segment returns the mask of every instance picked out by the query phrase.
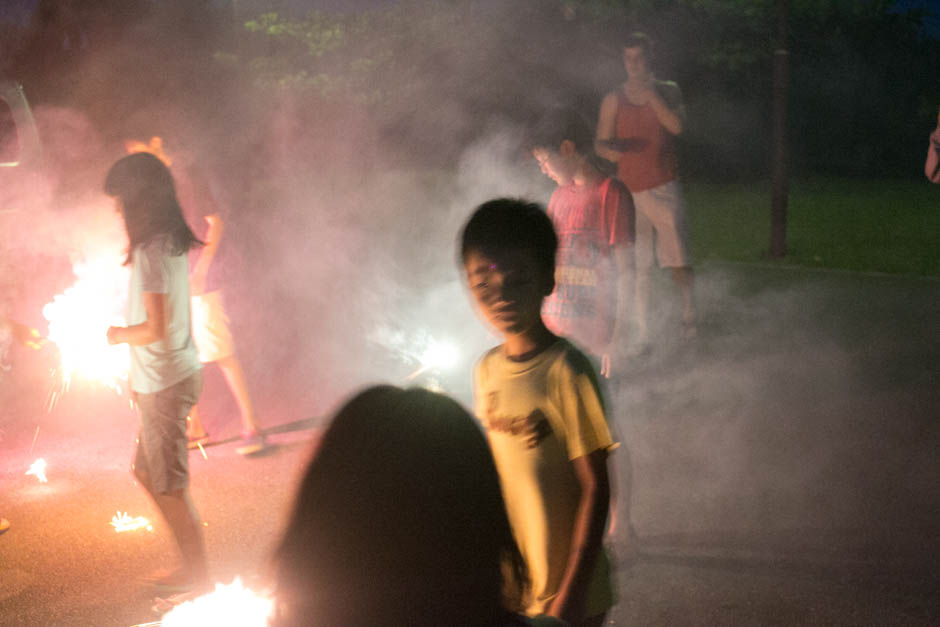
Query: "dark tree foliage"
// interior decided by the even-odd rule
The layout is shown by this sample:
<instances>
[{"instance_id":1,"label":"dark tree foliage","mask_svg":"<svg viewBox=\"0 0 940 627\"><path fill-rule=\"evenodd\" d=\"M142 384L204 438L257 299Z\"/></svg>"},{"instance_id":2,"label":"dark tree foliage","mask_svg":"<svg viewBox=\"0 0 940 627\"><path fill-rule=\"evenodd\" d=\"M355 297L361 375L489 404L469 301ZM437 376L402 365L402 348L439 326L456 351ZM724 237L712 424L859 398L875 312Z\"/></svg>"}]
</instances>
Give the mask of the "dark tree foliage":
<instances>
[{"instance_id":1,"label":"dark tree foliage","mask_svg":"<svg viewBox=\"0 0 940 627\"><path fill-rule=\"evenodd\" d=\"M383 8L343 13L263 14L247 23L250 42L241 61L257 83L301 91L309 98L357 100L369 108L384 134L424 154L434 154L433 139L445 132L471 137L492 117L525 121L550 104L573 104L593 119L600 96L623 81L619 42L625 33L641 28L657 40L656 66L661 77L676 79L684 90L691 119L683 141L686 173L726 179L765 175L769 164L771 72L775 0L520 0L513 3L405 1ZM792 168L796 172L915 176L923 137L931 127L937 104L938 42L923 33L924 13L892 13L892 3L882 0L790 0ZM466 117L458 129L447 116L436 117L435 106L458 108Z\"/></svg>"},{"instance_id":2,"label":"dark tree foliage","mask_svg":"<svg viewBox=\"0 0 940 627\"><path fill-rule=\"evenodd\" d=\"M623 81L620 41L631 30L644 29L658 42L655 65L659 77L677 80L684 92L690 119L682 141L684 174L725 180L766 175L769 167L771 68L775 0L414 0L324 3L334 8L297 15L286 10L301 3L276 0L42 0L30 25L6 32L5 49L19 49L7 71L23 82L35 103L58 103L81 108L117 137L136 112L169 103L205 119L207 128L240 118L239 126L251 125L249 116L288 102L311 128L336 128L368 121L378 149L405 162L445 163L496 119L523 124L550 106L569 103L593 120L601 97ZM836 173L878 176L917 176L924 138L933 126L940 97L940 45L923 27L929 17L921 12L896 13L890 0L790 0L790 137L792 169L797 173ZM351 110L353 122L331 123ZM221 116L219 110L239 108L239 115ZM222 137L233 130L217 128Z\"/></svg>"}]
</instances>

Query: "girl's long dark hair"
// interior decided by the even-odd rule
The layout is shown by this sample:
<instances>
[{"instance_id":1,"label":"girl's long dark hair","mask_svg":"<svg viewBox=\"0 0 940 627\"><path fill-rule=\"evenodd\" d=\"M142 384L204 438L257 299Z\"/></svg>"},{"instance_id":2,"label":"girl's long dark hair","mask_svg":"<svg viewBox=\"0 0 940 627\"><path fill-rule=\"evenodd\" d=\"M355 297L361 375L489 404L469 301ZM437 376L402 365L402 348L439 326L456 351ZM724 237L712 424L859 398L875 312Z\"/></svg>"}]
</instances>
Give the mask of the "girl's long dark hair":
<instances>
[{"instance_id":1,"label":"girl's long dark hair","mask_svg":"<svg viewBox=\"0 0 940 627\"><path fill-rule=\"evenodd\" d=\"M487 442L473 418L452 399L426 390L377 386L358 394L341 409L327 430L301 483L292 517L274 557L278 609L277 627L311 624L358 626L408 625L412 626L471 625L477 627L502 624L528 578L525 566L511 532L497 474Z\"/></svg>"},{"instance_id":2,"label":"girl's long dark hair","mask_svg":"<svg viewBox=\"0 0 940 627\"><path fill-rule=\"evenodd\" d=\"M142 152L123 157L110 168L105 181L104 192L110 196L120 198L123 204L123 217L129 240L128 252L124 264L131 263L134 249L160 235L169 235L171 243L171 255L185 254L192 247L203 244L185 222L171 173L159 158L149 153Z\"/></svg>"}]
</instances>

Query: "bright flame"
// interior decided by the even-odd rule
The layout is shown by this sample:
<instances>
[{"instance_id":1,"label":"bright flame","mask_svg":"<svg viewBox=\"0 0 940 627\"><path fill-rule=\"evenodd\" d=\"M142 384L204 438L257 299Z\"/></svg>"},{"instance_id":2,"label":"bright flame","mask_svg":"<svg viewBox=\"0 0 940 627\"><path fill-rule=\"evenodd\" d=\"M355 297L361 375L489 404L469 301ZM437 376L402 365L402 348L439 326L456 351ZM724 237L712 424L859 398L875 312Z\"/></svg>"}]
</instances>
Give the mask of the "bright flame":
<instances>
[{"instance_id":1,"label":"bright flame","mask_svg":"<svg viewBox=\"0 0 940 627\"><path fill-rule=\"evenodd\" d=\"M419 354L419 360L421 364L418 368L406 377L404 381L411 381L426 372L432 370L445 370L451 368L457 363L458 355L456 348L452 343L440 343L430 339L428 344L424 351Z\"/></svg>"},{"instance_id":2,"label":"bright flame","mask_svg":"<svg viewBox=\"0 0 940 627\"><path fill-rule=\"evenodd\" d=\"M432 340L431 342L421 357L422 365L427 368L450 369L457 363L459 355L455 346L449 342L437 342Z\"/></svg>"},{"instance_id":3,"label":"bright flame","mask_svg":"<svg viewBox=\"0 0 940 627\"><path fill-rule=\"evenodd\" d=\"M48 481L45 472L47 463L43 458L39 458L32 463L25 474L28 475L32 475L36 476L40 483L47 483Z\"/></svg>"},{"instance_id":4,"label":"bright flame","mask_svg":"<svg viewBox=\"0 0 940 627\"><path fill-rule=\"evenodd\" d=\"M114 527L117 533L131 531L144 528L148 531L153 531L152 525L148 519L142 516L135 517L131 517L125 512L117 511L110 524Z\"/></svg>"},{"instance_id":5,"label":"bright flame","mask_svg":"<svg viewBox=\"0 0 940 627\"><path fill-rule=\"evenodd\" d=\"M74 376L105 385L120 392L119 381L126 381L129 368L129 351L127 345L108 345L106 337L108 326L124 324L122 313L125 305L124 291L127 283L127 269L121 265L119 250L111 254L100 254L94 259L73 264L73 271L77 278L74 284L45 305L42 313L49 323L48 339L55 343L61 353L61 367L62 387L67 390Z\"/></svg>"},{"instance_id":6,"label":"bright flame","mask_svg":"<svg viewBox=\"0 0 940 627\"><path fill-rule=\"evenodd\" d=\"M274 604L273 600L244 587L240 579L236 578L230 585L217 584L213 592L183 603L177 606L162 618L162 627L184 627L210 625L218 625L252 627L265 627L273 614Z\"/></svg>"}]
</instances>

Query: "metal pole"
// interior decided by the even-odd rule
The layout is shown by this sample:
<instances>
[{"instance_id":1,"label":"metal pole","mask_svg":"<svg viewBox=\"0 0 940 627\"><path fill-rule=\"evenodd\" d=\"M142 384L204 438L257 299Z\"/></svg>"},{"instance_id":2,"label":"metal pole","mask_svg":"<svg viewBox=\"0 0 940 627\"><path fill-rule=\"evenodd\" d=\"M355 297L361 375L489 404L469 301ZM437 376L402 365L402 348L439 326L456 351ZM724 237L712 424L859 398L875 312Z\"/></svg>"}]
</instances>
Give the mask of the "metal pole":
<instances>
[{"instance_id":1,"label":"metal pole","mask_svg":"<svg viewBox=\"0 0 940 627\"><path fill-rule=\"evenodd\" d=\"M788 192L787 106L788 86L788 0L776 0L777 35L773 57L773 156L772 179L771 232L770 252L772 257L779 258L784 257L787 251L786 236Z\"/></svg>"}]
</instances>

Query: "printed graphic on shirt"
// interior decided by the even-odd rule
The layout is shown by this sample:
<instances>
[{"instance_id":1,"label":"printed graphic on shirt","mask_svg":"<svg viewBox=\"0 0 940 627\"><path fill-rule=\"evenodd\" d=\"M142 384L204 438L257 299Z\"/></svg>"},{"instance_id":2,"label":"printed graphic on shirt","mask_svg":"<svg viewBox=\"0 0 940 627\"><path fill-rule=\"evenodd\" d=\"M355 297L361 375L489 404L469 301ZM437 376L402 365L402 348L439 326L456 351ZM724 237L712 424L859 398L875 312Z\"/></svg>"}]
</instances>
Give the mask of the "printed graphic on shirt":
<instances>
[{"instance_id":1,"label":"printed graphic on shirt","mask_svg":"<svg viewBox=\"0 0 940 627\"><path fill-rule=\"evenodd\" d=\"M484 426L487 430L499 432L526 439L526 443L529 448L536 448L551 432L551 426L547 418L541 409L536 409L527 415L508 415L498 412L499 397L497 391L491 391L487 396L486 407L483 422Z\"/></svg>"}]
</instances>

